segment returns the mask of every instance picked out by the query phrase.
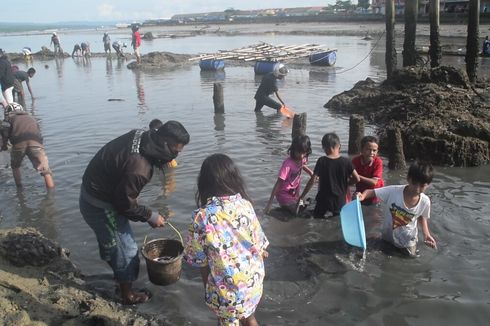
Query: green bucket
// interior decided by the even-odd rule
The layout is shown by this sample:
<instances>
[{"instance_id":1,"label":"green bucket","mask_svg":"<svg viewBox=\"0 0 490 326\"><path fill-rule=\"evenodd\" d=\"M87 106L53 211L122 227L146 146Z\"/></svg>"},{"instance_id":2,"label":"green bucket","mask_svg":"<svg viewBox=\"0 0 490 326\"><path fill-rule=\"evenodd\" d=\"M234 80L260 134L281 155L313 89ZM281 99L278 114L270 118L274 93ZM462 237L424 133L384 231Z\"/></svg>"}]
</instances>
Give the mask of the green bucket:
<instances>
[{"instance_id":1,"label":"green bucket","mask_svg":"<svg viewBox=\"0 0 490 326\"><path fill-rule=\"evenodd\" d=\"M182 265L183 247L182 243L180 241L171 239L156 239L145 243L141 249L141 253L145 259L148 273L149 279L153 284L158 285L166 286L174 283L180 279Z\"/></svg>"}]
</instances>

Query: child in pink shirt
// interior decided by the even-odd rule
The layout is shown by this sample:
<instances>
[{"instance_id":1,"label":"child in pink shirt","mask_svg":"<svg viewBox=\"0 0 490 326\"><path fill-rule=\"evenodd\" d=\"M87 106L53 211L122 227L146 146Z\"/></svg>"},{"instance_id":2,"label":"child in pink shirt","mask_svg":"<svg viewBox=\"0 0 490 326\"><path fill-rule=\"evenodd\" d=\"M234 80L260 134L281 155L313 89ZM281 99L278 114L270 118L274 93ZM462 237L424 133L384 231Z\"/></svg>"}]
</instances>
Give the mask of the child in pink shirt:
<instances>
[{"instance_id":1,"label":"child in pink shirt","mask_svg":"<svg viewBox=\"0 0 490 326\"><path fill-rule=\"evenodd\" d=\"M291 213L296 214L299 199L301 180L301 172L303 170L311 176L313 173L306 165L308 161L308 157L311 153L311 143L309 137L305 135L301 135L294 138L290 147L288 150L289 156L283 163L279 172L277 180L272 190L271 195L265 209L265 213L269 213L274 196L276 198L281 207L286 209Z\"/></svg>"}]
</instances>

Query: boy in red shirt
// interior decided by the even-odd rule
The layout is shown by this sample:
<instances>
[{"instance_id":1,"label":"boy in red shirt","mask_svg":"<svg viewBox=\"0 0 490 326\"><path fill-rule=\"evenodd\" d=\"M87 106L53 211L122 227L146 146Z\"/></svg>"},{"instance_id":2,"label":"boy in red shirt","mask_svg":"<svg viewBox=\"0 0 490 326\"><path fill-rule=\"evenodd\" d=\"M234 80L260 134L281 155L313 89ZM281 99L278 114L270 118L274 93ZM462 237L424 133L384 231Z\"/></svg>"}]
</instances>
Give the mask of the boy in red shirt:
<instances>
[{"instance_id":1,"label":"boy in red shirt","mask_svg":"<svg viewBox=\"0 0 490 326\"><path fill-rule=\"evenodd\" d=\"M384 186L384 182L382 178L383 166L382 160L378 155L378 141L376 137L372 136L364 136L361 141L361 154L352 159L352 163L360 178L360 180L356 185L356 191L361 193L365 190L379 188ZM370 205L374 203L378 203L380 199L374 198L365 199L361 204Z\"/></svg>"}]
</instances>

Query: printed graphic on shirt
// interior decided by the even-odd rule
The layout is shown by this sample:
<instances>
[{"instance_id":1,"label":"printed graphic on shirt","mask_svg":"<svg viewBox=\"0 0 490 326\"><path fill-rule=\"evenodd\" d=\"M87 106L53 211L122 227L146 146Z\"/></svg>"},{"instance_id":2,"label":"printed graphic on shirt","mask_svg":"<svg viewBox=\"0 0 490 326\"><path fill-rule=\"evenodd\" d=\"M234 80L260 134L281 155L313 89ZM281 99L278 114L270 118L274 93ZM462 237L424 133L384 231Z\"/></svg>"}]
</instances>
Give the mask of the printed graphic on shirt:
<instances>
[{"instance_id":1,"label":"printed graphic on shirt","mask_svg":"<svg viewBox=\"0 0 490 326\"><path fill-rule=\"evenodd\" d=\"M394 230L395 229L399 227L404 226L408 224L413 220L414 216L415 215L408 212L404 209L398 206L394 203L391 204L390 210L393 222L392 226Z\"/></svg>"}]
</instances>

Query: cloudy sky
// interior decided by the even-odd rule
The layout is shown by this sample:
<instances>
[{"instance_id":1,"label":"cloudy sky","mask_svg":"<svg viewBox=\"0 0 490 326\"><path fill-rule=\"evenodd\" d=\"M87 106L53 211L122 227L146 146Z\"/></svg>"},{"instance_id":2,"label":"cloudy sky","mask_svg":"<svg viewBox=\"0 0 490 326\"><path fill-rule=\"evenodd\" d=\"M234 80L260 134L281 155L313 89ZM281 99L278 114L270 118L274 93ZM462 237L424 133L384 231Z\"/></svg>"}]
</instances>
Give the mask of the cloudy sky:
<instances>
[{"instance_id":1,"label":"cloudy sky","mask_svg":"<svg viewBox=\"0 0 490 326\"><path fill-rule=\"evenodd\" d=\"M240 9L240 10L282 7L325 6L329 4L333 4L335 0L259 0L104 0L15 0L9 4L4 3L0 11L0 22L26 22L37 23L83 21L139 21L154 18L170 18L173 14L206 12L211 11L223 11L228 8Z\"/></svg>"}]
</instances>

